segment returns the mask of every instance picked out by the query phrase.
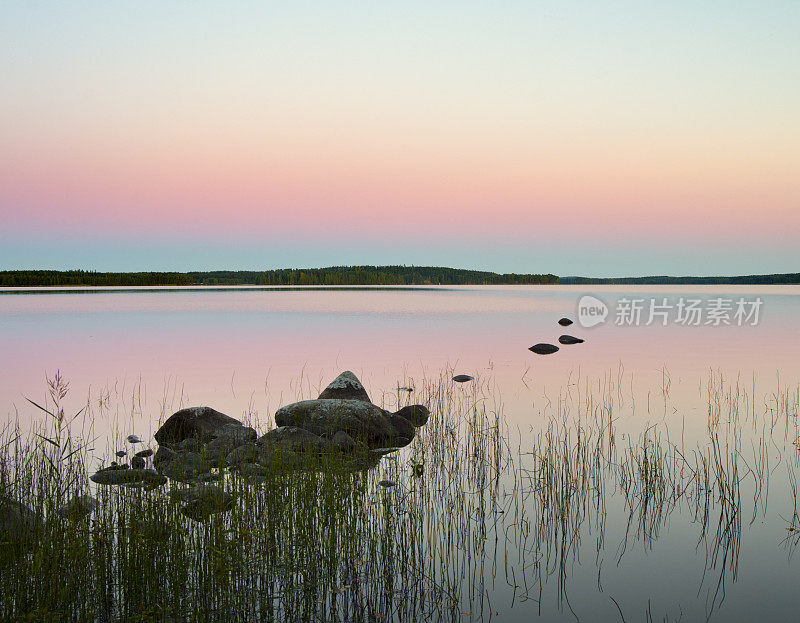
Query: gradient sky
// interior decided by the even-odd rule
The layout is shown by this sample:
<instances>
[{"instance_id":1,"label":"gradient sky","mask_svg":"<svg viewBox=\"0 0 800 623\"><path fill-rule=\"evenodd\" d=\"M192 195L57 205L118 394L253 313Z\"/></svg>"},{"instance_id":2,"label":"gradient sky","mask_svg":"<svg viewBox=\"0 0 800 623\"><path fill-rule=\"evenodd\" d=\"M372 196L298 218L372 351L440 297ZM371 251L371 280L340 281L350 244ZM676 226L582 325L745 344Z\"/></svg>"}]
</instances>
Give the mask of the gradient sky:
<instances>
[{"instance_id":1,"label":"gradient sky","mask_svg":"<svg viewBox=\"0 0 800 623\"><path fill-rule=\"evenodd\" d=\"M596 0L565 2L137 2L0 2L0 268L82 268L102 270L259 269L347 264L429 264L520 272L551 272L562 275L737 274L800 271L800 1L755 1L643 3Z\"/></svg>"}]
</instances>

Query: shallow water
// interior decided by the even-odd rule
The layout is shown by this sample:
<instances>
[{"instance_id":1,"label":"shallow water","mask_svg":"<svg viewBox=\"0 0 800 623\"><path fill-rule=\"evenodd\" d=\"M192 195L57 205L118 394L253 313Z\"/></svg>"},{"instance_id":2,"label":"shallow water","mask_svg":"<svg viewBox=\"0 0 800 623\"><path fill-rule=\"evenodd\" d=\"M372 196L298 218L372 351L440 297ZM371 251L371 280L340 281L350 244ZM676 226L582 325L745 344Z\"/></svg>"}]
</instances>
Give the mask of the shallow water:
<instances>
[{"instance_id":1,"label":"shallow water","mask_svg":"<svg viewBox=\"0 0 800 623\"><path fill-rule=\"evenodd\" d=\"M792 485L798 471L796 397L800 370L795 346L800 342L800 288L792 287L514 287L306 289L157 290L0 294L0 337L5 365L0 381L0 413L23 424L40 420L40 413L24 399L46 402L46 378L59 370L72 386L65 403L76 411L86 404L99 455L111 451L130 432L149 436L162 418L181 407L205 404L266 429L275 410L284 403L315 396L340 370L351 369L362 379L374 402L390 407L430 398L424 389L443 374L467 373L478 380L451 388L462 407L504 417L506 442L515 467L497 474L502 493L494 492L489 507L475 506L484 494L462 497L462 512L432 504L431 532L438 535L450 529L441 514L452 513L459 531L452 551L435 553L466 573L457 607L474 619L610 620L677 619L752 620L756 615L782 621L794 617L800 604L795 588L797 538L791 528L796 505ZM567 505L562 525L541 515L553 511L553 500L543 497L541 464L547 435L576 444L580 434L596 440L613 429L613 449L601 454L606 463L602 497L589 495L599 483L577 475L575 487L588 497ZM674 323L619 327L614 318L621 298L676 302L682 298L763 300L757 325L685 326ZM676 461L660 491L685 485L687 492L653 496L629 483L652 483L652 477L636 479L618 468L649 445L677 449L693 467L718 450L722 467L712 474L732 479L731 457L737 458L736 505L702 491ZM593 293L611 308L607 322L591 328L557 326L560 316L577 317L579 298ZM556 342L562 332L585 338L587 343L563 347L555 355L537 356L526 349L537 342ZM374 476L400 479L410 450L383 463ZM443 487L443 474L424 482ZM606 406L613 421L608 427L603 418ZM416 388L410 396L397 387Z\"/></svg>"}]
</instances>

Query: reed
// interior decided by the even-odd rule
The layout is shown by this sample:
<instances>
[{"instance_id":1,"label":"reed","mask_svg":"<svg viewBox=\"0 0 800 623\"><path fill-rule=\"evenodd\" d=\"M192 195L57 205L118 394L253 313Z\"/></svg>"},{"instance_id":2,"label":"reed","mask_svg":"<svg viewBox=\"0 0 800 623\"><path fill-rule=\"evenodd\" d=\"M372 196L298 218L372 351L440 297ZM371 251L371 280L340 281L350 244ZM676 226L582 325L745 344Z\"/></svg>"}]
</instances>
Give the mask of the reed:
<instances>
[{"instance_id":1,"label":"reed","mask_svg":"<svg viewBox=\"0 0 800 623\"><path fill-rule=\"evenodd\" d=\"M637 407L612 374L598 382L569 382L556 399L532 406L543 413L537 427L523 431L508 422L501 396L490 378L456 386L445 369L437 377L419 380L416 399L430 408L430 418L411 445L366 471L315 457L304 469L286 470L276 466L255 480L226 472L220 484L236 500L231 510L198 523L183 516L171 499L174 483L158 490L91 486L86 477L93 456L92 408L115 409L108 395L67 417L68 385L58 376L50 382L48 404L31 406L45 417L31 432L9 423L0 434L0 493L34 510L40 519L4 535L0 549L0 619L101 621L116 620L348 621L485 619L509 608L530 609L533 614L553 613L573 618L576 578L589 566L597 577L597 595L603 595L604 561L608 555L618 568L639 549L652 550L680 521L703 556L698 601L680 607L709 617L718 612L738 574L743 526L768 517L769 484L775 473L775 448L794 447L795 455L784 460L787 476L776 497L785 507L786 548L796 547L800 528L797 501L797 387L780 384L767 398L756 396L748 385L710 375L706 388L708 421L705 436L692 443L675 434L680 420L667 417L671 382L665 372L660 390L666 408L655 423L642 417L640 431L618 430L617 417ZM60 511L71 499L88 493L97 497L97 507L85 516ZM612 594L602 597L611 614L636 612L636 604ZM305 375L292 389L299 397L314 387ZM746 444L741 432L747 427L758 432ZM657 617L649 601L640 618ZM128 405L132 413L138 408L135 389Z\"/></svg>"}]
</instances>

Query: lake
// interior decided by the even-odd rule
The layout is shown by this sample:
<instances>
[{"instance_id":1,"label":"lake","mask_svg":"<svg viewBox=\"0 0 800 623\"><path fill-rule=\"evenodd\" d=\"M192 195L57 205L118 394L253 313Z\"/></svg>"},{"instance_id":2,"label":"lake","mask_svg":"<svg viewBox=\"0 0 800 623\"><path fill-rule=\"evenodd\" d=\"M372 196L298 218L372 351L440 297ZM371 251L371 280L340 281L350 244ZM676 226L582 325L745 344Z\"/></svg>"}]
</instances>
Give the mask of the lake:
<instances>
[{"instance_id":1,"label":"lake","mask_svg":"<svg viewBox=\"0 0 800 623\"><path fill-rule=\"evenodd\" d=\"M391 410L412 402L433 402L446 391L448 405L502 423L502 459L489 507L476 503L465 481L457 496L426 501L426 550L436 582L448 582L453 609L394 611L397 621L421 616L444 621L455 612L465 620L610 620L788 620L797 618L797 547L800 537L797 509L800 286L587 286L430 287L374 288L169 288L0 291L0 340L4 364L0 382L0 416L28 431L42 416L26 399L48 404L47 380L58 371L71 385L63 404L75 413L86 405L96 461L104 460L133 432L147 439L168 415L185 406L208 405L266 431L278 406L316 396L340 371L351 370L361 379L373 402ZM400 494L413 445L386 459L367 478L397 480ZM536 343L556 343L563 333L587 340L542 357L527 350ZM428 486L449 490L446 468L407 485L409 493ZM449 380L455 374L470 374L476 381L459 385ZM470 438L479 427L452 425ZM562 316L577 321L566 328L556 324ZM461 515L441 505L463 505Z\"/></svg>"}]
</instances>

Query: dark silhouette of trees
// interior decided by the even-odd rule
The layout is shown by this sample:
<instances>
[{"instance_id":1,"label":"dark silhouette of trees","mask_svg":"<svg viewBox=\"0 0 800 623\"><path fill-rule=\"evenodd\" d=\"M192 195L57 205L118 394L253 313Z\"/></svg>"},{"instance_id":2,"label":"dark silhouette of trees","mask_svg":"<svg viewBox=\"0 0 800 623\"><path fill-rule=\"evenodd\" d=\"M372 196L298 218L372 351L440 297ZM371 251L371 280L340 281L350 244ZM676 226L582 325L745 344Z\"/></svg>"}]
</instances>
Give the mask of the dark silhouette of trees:
<instances>
[{"instance_id":1,"label":"dark silhouette of trees","mask_svg":"<svg viewBox=\"0 0 800 623\"><path fill-rule=\"evenodd\" d=\"M551 274L499 274L491 272L456 269L443 267L391 266L339 266L323 268L285 269L262 271L193 271L185 273L173 272L99 272L78 270L64 271L39 270L17 271L0 271L0 287L85 286L106 287L220 285L259 285L266 286L313 285L336 286L376 285L490 285L513 284L558 284L558 277Z\"/></svg>"}]
</instances>

